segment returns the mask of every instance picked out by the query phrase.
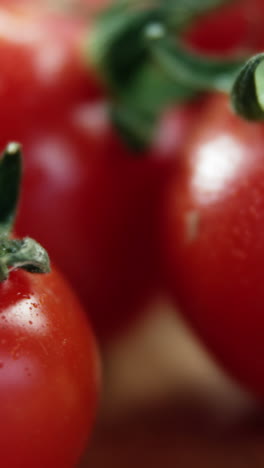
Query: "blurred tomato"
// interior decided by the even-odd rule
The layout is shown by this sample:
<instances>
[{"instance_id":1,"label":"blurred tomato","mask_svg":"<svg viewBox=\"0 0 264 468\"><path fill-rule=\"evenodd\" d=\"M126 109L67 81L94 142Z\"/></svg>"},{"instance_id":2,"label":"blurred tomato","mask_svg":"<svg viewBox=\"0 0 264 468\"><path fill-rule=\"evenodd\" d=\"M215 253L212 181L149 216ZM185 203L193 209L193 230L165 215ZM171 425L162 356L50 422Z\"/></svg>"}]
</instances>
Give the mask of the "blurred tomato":
<instances>
[{"instance_id":1,"label":"blurred tomato","mask_svg":"<svg viewBox=\"0 0 264 468\"><path fill-rule=\"evenodd\" d=\"M260 46L261 38L263 37L262 30L263 25L262 16L264 12L264 5L263 0L241 0L237 1L233 0L198 19L194 24L189 27L185 34L185 37L189 43L197 49L203 52L214 53L220 54L245 53L249 50L257 50Z\"/></svg>"},{"instance_id":2,"label":"blurred tomato","mask_svg":"<svg viewBox=\"0 0 264 468\"><path fill-rule=\"evenodd\" d=\"M85 64L83 46L84 40L90 27L87 22L66 15L28 6L23 8L0 7L0 56L1 74L0 93L2 117L0 122L11 128L14 120L21 121L23 112L23 124L31 124L28 120L34 111L37 118L45 116L47 121L52 113L56 111L58 115L62 114L66 106L81 99L90 99L101 94L94 72L88 66L88 53Z\"/></svg>"}]
</instances>

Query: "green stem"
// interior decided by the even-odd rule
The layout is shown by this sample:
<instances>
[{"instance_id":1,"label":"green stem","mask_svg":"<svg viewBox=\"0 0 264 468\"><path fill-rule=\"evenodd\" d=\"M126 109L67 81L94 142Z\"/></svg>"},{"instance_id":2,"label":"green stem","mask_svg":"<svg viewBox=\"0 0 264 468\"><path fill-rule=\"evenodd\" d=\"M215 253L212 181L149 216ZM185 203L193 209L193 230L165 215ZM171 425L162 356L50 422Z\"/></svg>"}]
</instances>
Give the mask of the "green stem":
<instances>
[{"instance_id":1,"label":"green stem","mask_svg":"<svg viewBox=\"0 0 264 468\"><path fill-rule=\"evenodd\" d=\"M2 158L0 161L0 235L3 233L9 233L11 230L14 222L20 189L20 181L22 172L21 153L20 145L17 143L10 143L5 150Z\"/></svg>"},{"instance_id":2,"label":"green stem","mask_svg":"<svg viewBox=\"0 0 264 468\"><path fill-rule=\"evenodd\" d=\"M230 92L235 79L238 75L245 61L240 58L227 60L210 57L190 51L188 48L176 40L173 40L169 37L165 35L160 38L153 38L149 31L146 31L146 37L149 42L149 49L154 60L157 64L176 84L181 83L198 91L211 91Z\"/></svg>"},{"instance_id":3,"label":"green stem","mask_svg":"<svg viewBox=\"0 0 264 468\"><path fill-rule=\"evenodd\" d=\"M212 91L230 91L233 83L242 66L243 61L235 57L234 60L224 60L217 59L192 52L179 41L178 37L187 24L208 11L226 4L229 0L147 0L141 4L136 0L120 0L99 16L89 47L95 65L101 74L108 89L112 102L112 115L114 123L123 137L133 149L140 151L150 144L158 121L166 107L190 99L198 93Z\"/></svg>"},{"instance_id":4,"label":"green stem","mask_svg":"<svg viewBox=\"0 0 264 468\"><path fill-rule=\"evenodd\" d=\"M9 271L20 268L32 273L48 273L50 270L50 263L48 255L45 249L33 239L27 237L20 240L8 239L2 236L0 239L0 282L8 278Z\"/></svg>"},{"instance_id":5,"label":"green stem","mask_svg":"<svg viewBox=\"0 0 264 468\"><path fill-rule=\"evenodd\" d=\"M189 100L199 93L213 91L229 93L245 61L239 58L235 58L231 60L218 59L193 52L176 39L172 39L166 32L164 25L159 22L153 22L144 30L146 47L149 58L137 73L134 72L133 79L124 89L120 87L115 97L112 114L114 123L123 137L132 149L140 152L147 147L152 140L159 119L164 109L173 103L177 104L183 101Z\"/></svg>"},{"instance_id":6,"label":"green stem","mask_svg":"<svg viewBox=\"0 0 264 468\"><path fill-rule=\"evenodd\" d=\"M9 235L12 230L15 218L20 191L22 170L22 161L21 148L18 143L9 143L6 148L0 161L0 282L8 278L9 271L14 269L21 268L30 272L41 273L46 273L50 271L50 264L48 255L44 248L40 246L37 242L30 238L26 238L18 240L9 238Z\"/></svg>"}]
</instances>

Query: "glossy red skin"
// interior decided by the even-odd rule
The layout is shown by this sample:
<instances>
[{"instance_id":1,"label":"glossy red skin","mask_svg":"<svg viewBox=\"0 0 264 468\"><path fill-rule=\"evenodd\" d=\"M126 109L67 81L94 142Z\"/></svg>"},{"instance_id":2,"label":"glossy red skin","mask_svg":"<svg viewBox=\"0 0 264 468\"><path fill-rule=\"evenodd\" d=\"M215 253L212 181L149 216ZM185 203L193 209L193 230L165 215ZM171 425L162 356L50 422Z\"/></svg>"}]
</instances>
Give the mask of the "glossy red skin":
<instances>
[{"instance_id":1,"label":"glossy red skin","mask_svg":"<svg viewBox=\"0 0 264 468\"><path fill-rule=\"evenodd\" d=\"M129 152L114 133L109 121L104 102L95 106L77 107L57 121L51 121L40 127L32 124L29 129L13 135L24 144L25 173L20 208L16 230L21 235L29 235L38 239L48 250L51 256L72 283L88 311L98 336L103 339L109 339L129 326L141 312L142 308L158 288L160 270L156 237L156 216L161 191L195 114L195 105L169 112L164 118L153 150L142 156ZM5 144L4 137L0 135L1 147Z\"/></svg>"},{"instance_id":2,"label":"glossy red skin","mask_svg":"<svg viewBox=\"0 0 264 468\"><path fill-rule=\"evenodd\" d=\"M163 210L163 242L170 290L195 329L227 370L257 395L264 397L264 380L263 367L264 345L263 335L264 325L264 290L263 286L264 246L263 234L264 228L264 125L244 122L230 112L226 98L220 96L214 98L201 116L200 121L185 150L179 166L172 179L164 200Z\"/></svg>"},{"instance_id":3,"label":"glossy red skin","mask_svg":"<svg viewBox=\"0 0 264 468\"><path fill-rule=\"evenodd\" d=\"M50 12L41 7L28 7L14 8L0 7L0 49L1 83L0 92L1 110L7 118L11 119L10 126L14 119L27 119L25 112L35 113L37 117L45 115L47 119L54 112L63 113L65 106L74 101L82 99L90 99L101 94L100 87L89 64L88 49L87 45L87 56L85 56L85 43L87 39L90 26L86 20L77 19L62 13Z\"/></svg>"},{"instance_id":4,"label":"glossy red skin","mask_svg":"<svg viewBox=\"0 0 264 468\"><path fill-rule=\"evenodd\" d=\"M99 379L98 358L94 339L85 315L76 298L60 275L54 269L50 274L40 275L17 271L11 273L9 279L0 284L0 295L1 299L0 314L0 437L1 465L14 468L22 467L64 468L76 466L86 446L95 417Z\"/></svg>"}]
</instances>

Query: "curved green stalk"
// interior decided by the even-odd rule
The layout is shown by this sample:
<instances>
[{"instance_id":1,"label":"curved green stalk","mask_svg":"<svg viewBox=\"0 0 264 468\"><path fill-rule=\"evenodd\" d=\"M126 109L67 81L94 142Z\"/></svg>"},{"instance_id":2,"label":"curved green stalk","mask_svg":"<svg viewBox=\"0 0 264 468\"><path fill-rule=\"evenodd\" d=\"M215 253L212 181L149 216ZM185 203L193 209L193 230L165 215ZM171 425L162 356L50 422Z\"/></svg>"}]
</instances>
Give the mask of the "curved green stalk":
<instances>
[{"instance_id":1,"label":"curved green stalk","mask_svg":"<svg viewBox=\"0 0 264 468\"><path fill-rule=\"evenodd\" d=\"M195 53L191 51L185 46L177 40L173 40L165 34L162 38L153 39L146 30L146 36L149 43L149 49L154 60L158 65L176 84L181 83L198 91L211 91L230 92L234 82L245 62L245 58L235 58L226 60Z\"/></svg>"}]
</instances>

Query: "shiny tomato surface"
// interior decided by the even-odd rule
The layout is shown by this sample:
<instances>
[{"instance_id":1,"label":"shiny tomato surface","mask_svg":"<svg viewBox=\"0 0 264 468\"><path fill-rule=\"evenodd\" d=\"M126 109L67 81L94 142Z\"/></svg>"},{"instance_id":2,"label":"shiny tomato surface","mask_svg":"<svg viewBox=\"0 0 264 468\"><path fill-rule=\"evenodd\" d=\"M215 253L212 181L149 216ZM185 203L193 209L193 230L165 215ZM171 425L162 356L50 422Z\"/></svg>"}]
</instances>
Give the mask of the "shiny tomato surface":
<instances>
[{"instance_id":1,"label":"shiny tomato surface","mask_svg":"<svg viewBox=\"0 0 264 468\"><path fill-rule=\"evenodd\" d=\"M202 114L196 129L191 136L164 199L162 225L163 239L170 290L181 306L184 313L209 347L231 373L258 395L264 396L263 358L264 354L264 296L263 279L264 257L264 150L264 125L244 122L230 111L227 99L221 96L215 96Z\"/></svg>"},{"instance_id":2,"label":"shiny tomato surface","mask_svg":"<svg viewBox=\"0 0 264 468\"><path fill-rule=\"evenodd\" d=\"M54 269L50 274L39 275L18 271L11 272L9 279L0 284L0 433L1 466L15 468L22 467L63 468L76 466L85 448L95 417L99 379L99 366L95 342L84 312L68 286Z\"/></svg>"}]
</instances>

